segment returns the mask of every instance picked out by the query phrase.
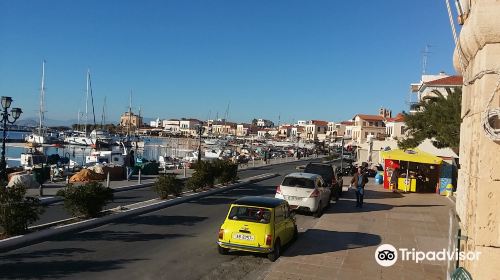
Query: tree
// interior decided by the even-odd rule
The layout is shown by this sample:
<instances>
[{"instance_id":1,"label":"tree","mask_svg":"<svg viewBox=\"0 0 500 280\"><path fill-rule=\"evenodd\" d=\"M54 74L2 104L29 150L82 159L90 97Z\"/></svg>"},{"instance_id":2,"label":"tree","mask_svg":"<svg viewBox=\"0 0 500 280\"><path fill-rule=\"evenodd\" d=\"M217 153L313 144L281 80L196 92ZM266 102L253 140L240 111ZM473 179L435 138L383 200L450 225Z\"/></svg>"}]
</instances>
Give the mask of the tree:
<instances>
[{"instance_id":1,"label":"tree","mask_svg":"<svg viewBox=\"0 0 500 280\"><path fill-rule=\"evenodd\" d=\"M446 88L447 98L438 90L431 91L436 95L423 100L419 105L422 110L412 115L404 113L404 118L409 136L397 142L400 149L404 149L413 148L417 146L427 138L432 139L433 145L438 148L451 147L457 154L459 148L461 116L461 99L462 91L460 87Z\"/></svg>"}]
</instances>

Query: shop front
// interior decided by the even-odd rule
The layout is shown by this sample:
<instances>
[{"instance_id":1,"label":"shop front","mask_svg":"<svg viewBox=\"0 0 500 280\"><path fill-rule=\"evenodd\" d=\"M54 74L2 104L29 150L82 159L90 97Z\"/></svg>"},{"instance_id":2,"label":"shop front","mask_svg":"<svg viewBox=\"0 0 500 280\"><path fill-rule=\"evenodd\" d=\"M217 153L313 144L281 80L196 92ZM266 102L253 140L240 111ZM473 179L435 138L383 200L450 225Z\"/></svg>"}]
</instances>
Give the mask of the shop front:
<instances>
[{"instance_id":1,"label":"shop front","mask_svg":"<svg viewBox=\"0 0 500 280\"><path fill-rule=\"evenodd\" d=\"M442 159L433 155L424 152L418 149L400 150L395 150L385 151L381 152L381 156L384 160L384 188L389 189L391 188L391 183L399 190L409 192L438 192L440 184L440 168L443 161Z\"/></svg>"}]
</instances>

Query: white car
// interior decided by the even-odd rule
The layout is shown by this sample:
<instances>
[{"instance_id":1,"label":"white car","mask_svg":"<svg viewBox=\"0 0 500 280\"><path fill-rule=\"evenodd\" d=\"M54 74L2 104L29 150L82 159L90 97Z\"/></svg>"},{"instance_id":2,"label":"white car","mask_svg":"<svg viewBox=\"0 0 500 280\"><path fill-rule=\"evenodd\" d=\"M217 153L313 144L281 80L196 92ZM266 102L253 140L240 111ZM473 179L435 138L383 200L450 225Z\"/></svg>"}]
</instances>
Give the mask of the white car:
<instances>
[{"instance_id":1,"label":"white car","mask_svg":"<svg viewBox=\"0 0 500 280\"><path fill-rule=\"evenodd\" d=\"M324 182L320 175L309 173L292 173L285 176L284 180L277 188L275 196L277 198L283 199L287 201L292 209L305 210L309 212L312 212L315 217L319 217L325 208L329 206L331 192Z\"/></svg>"}]
</instances>

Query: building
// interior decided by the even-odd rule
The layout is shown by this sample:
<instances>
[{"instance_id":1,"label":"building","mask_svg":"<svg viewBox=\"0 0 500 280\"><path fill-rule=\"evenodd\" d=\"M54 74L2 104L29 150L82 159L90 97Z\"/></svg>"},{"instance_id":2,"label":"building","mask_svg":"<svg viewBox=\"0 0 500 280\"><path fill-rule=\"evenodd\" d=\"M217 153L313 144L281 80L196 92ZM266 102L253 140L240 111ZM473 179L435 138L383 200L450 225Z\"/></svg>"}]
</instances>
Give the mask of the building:
<instances>
[{"instance_id":1,"label":"building","mask_svg":"<svg viewBox=\"0 0 500 280\"><path fill-rule=\"evenodd\" d=\"M404 121L404 115L400 113L394 118L390 118L386 119L385 124L385 130L386 138L388 139L392 139L397 140L405 137L406 135L406 125Z\"/></svg>"},{"instance_id":2,"label":"building","mask_svg":"<svg viewBox=\"0 0 500 280\"><path fill-rule=\"evenodd\" d=\"M170 119L168 120L163 120L162 125L163 128L165 132L175 135L180 134L180 121L177 119Z\"/></svg>"},{"instance_id":3,"label":"building","mask_svg":"<svg viewBox=\"0 0 500 280\"><path fill-rule=\"evenodd\" d=\"M256 123L256 126L259 128L270 128L274 127L274 123L272 121L264 119L258 119Z\"/></svg>"},{"instance_id":4,"label":"building","mask_svg":"<svg viewBox=\"0 0 500 280\"><path fill-rule=\"evenodd\" d=\"M343 125L344 131L345 132L341 135L345 138L352 138L352 133L353 129L355 126L355 122L353 121L345 121L341 122L341 128Z\"/></svg>"},{"instance_id":5,"label":"building","mask_svg":"<svg viewBox=\"0 0 500 280\"><path fill-rule=\"evenodd\" d=\"M237 129L237 124L235 123L229 122L223 121L225 122L217 121L216 121L211 124L212 134L223 136L234 135L232 136L236 135Z\"/></svg>"},{"instance_id":6,"label":"building","mask_svg":"<svg viewBox=\"0 0 500 280\"><path fill-rule=\"evenodd\" d=\"M120 118L120 123L119 125L124 128L129 128L127 127L134 128L139 128L143 126L143 119L141 116L137 115L136 115L132 112L126 112L122 114Z\"/></svg>"},{"instance_id":7,"label":"building","mask_svg":"<svg viewBox=\"0 0 500 280\"><path fill-rule=\"evenodd\" d=\"M160 128L164 127L162 126L162 122L158 117L156 120L150 121L150 127L153 128Z\"/></svg>"},{"instance_id":8,"label":"building","mask_svg":"<svg viewBox=\"0 0 500 280\"><path fill-rule=\"evenodd\" d=\"M284 137L285 139L290 137L292 134L292 126L290 125L281 125L278 130L277 138L278 137L283 139Z\"/></svg>"},{"instance_id":9,"label":"building","mask_svg":"<svg viewBox=\"0 0 500 280\"><path fill-rule=\"evenodd\" d=\"M464 22L460 32L459 41L461 48L456 48L454 54L454 64L457 72L467 77L463 83L462 100L462 119L460 137L460 167L458 173L458 182L456 200L456 207L458 218L458 227L461 231L456 230L450 233L450 244L458 245L456 235L460 236L460 251L467 254L481 252L479 259L475 260L463 260L458 263L471 274L473 279L498 279L500 275L500 181L500 141L494 141L494 134L484 129L485 124L495 129L500 129L500 125L497 115L496 120L483 123L482 113L489 103L490 108L498 108L500 103L500 94L496 89L499 76L490 70L500 69L500 7L499 1L491 0L459 1L462 6L463 12L459 19Z\"/></svg>"},{"instance_id":10,"label":"building","mask_svg":"<svg viewBox=\"0 0 500 280\"><path fill-rule=\"evenodd\" d=\"M445 98L447 95L446 89L448 88L452 89L458 87L462 87L463 81L463 76L450 76L443 72L442 72L437 75L423 75L420 82L411 84L411 92L412 96L410 98L410 113L415 113L421 110L420 104L427 99L438 96L433 91L439 91Z\"/></svg>"},{"instance_id":11,"label":"building","mask_svg":"<svg viewBox=\"0 0 500 280\"><path fill-rule=\"evenodd\" d=\"M238 137L242 137L249 136L253 131L253 126L250 124L245 123L241 123L236 126L236 136Z\"/></svg>"},{"instance_id":12,"label":"building","mask_svg":"<svg viewBox=\"0 0 500 280\"><path fill-rule=\"evenodd\" d=\"M278 135L278 131L277 129L267 128L262 128L264 129L259 129L257 132L258 137L262 139L267 139L276 137L277 133Z\"/></svg>"},{"instance_id":13,"label":"building","mask_svg":"<svg viewBox=\"0 0 500 280\"><path fill-rule=\"evenodd\" d=\"M328 126L328 122L319 120L310 120L305 126L305 139L308 141L324 141L326 137L327 128Z\"/></svg>"},{"instance_id":14,"label":"building","mask_svg":"<svg viewBox=\"0 0 500 280\"><path fill-rule=\"evenodd\" d=\"M194 119L184 119L184 118L179 121L180 129L180 133L185 136L198 136L198 134L197 127L204 124L200 120Z\"/></svg>"},{"instance_id":15,"label":"building","mask_svg":"<svg viewBox=\"0 0 500 280\"><path fill-rule=\"evenodd\" d=\"M354 126L352 126L352 130L351 135L352 139L359 144L366 142L366 141L370 135L374 138L379 139L384 138L386 133L385 126L384 122L385 120L384 116L378 115L372 115L358 114L353 118L354 122Z\"/></svg>"}]
</instances>

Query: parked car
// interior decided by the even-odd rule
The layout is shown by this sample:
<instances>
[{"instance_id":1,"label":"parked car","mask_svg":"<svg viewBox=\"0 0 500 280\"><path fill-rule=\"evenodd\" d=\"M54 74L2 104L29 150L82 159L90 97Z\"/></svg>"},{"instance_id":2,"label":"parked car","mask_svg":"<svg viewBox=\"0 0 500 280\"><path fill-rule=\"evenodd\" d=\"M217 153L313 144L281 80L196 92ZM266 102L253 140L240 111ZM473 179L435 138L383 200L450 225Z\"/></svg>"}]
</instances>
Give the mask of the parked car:
<instances>
[{"instance_id":1,"label":"parked car","mask_svg":"<svg viewBox=\"0 0 500 280\"><path fill-rule=\"evenodd\" d=\"M291 208L300 210L304 210L313 213L314 217L320 217L325 208L329 206L331 195L330 189L324 182L321 176L317 174L307 173L291 173L285 177L282 183L277 188L275 197L286 200L290 205Z\"/></svg>"},{"instance_id":2,"label":"parked car","mask_svg":"<svg viewBox=\"0 0 500 280\"><path fill-rule=\"evenodd\" d=\"M224 222L220 228L218 239L218 250L220 254L226 254L231 250L235 250L262 253L266 253L269 259L274 262L280 256L282 246L296 239L298 234L294 213L292 212L288 203L284 200L275 198L251 196L252 197L244 197L235 201L231 206Z\"/></svg>"},{"instance_id":3,"label":"parked car","mask_svg":"<svg viewBox=\"0 0 500 280\"><path fill-rule=\"evenodd\" d=\"M311 173L320 175L325 183L331 190L331 198L337 200L342 194L343 178L341 173L336 174L334 168L331 164L315 163L309 163L305 166L304 173Z\"/></svg>"}]
</instances>

